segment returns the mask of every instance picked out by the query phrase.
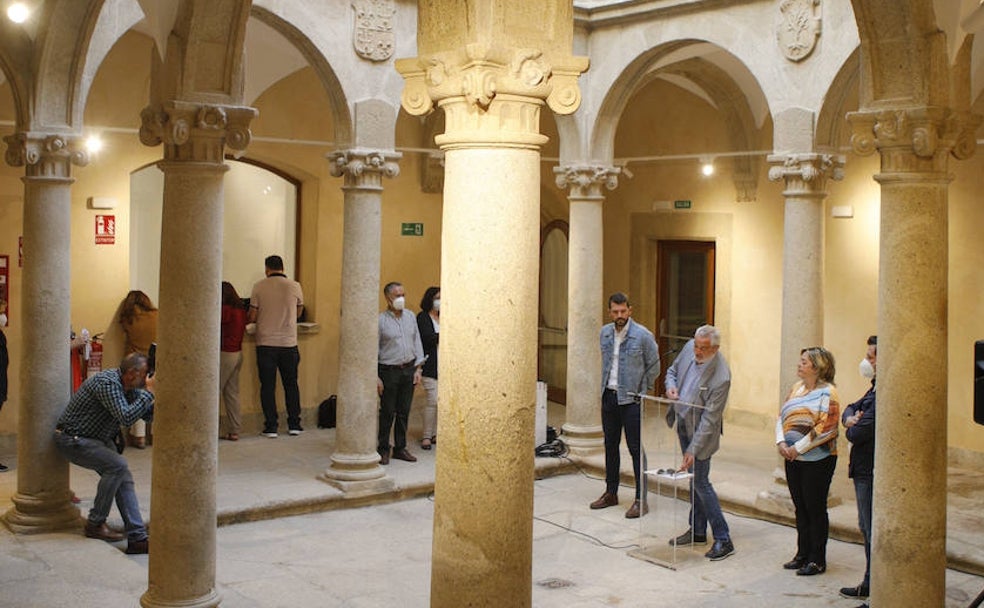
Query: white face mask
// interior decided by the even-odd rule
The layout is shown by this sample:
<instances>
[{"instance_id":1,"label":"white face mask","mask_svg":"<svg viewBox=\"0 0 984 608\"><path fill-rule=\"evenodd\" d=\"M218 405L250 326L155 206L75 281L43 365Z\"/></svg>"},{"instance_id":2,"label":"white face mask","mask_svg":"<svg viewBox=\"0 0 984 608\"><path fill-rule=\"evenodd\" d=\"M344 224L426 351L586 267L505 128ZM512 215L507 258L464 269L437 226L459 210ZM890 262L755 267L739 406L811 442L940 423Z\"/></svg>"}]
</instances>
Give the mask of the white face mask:
<instances>
[{"instance_id":1,"label":"white face mask","mask_svg":"<svg viewBox=\"0 0 984 608\"><path fill-rule=\"evenodd\" d=\"M860 375L866 379L870 380L875 377L875 369L869 361L865 358L866 359L862 359L859 365L859 371Z\"/></svg>"},{"instance_id":2,"label":"white face mask","mask_svg":"<svg viewBox=\"0 0 984 608\"><path fill-rule=\"evenodd\" d=\"M435 311L440 311L440 307L441 301L440 299L434 299L432 305L432 309Z\"/></svg>"},{"instance_id":3,"label":"white face mask","mask_svg":"<svg viewBox=\"0 0 984 608\"><path fill-rule=\"evenodd\" d=\"M400 296L395 298L392 303L392 307L396 310L400 311L404 310L405 306L405 296Z\"/></svg>"},{"instance_id":4,"label":"white face mask","mask_svg":"<svg viewBox=\"0 0 984 608\"><path fill-rule=\"evenodd\" d=\"M8 316L4 313L0 313L0 327L6 327L8 320Z\"/></svg>"}]
</instances>

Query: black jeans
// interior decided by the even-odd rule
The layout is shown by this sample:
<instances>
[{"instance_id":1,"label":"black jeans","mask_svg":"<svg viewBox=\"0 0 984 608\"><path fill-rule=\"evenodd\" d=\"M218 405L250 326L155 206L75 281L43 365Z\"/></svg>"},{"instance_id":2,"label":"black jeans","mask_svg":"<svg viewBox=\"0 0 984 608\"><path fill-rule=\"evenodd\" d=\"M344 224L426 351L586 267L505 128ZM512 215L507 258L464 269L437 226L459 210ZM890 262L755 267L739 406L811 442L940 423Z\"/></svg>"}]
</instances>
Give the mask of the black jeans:
<instances>
[{"instance_id":1,"label":"black jeans","mask_svg":"<svg viewBox=\"0 0 984 608\"><path fill-rule=\"evenodd\" d=\"M785 461L786 479L795 508L797 532L797 556L822 567L826 567L826 547L829 529L827 506L828 493L837 460L837 456L829 456L819 461Z\"/></svg>"},{"instance_id":2,"label":"black jeans","mask_svg":"<svg viewBox=\"0 0 984 608\"><path fill-rule=\"evenodd\" d=\"M606 460L606 492L617 496L620 479L620 445L623 428L627 445L632 461L636 487L635 498L639 499L641 495L640 452L640 406L638 402L624 405L618 404L616 391L606 389L602 396L602 420Z\"/></svg>"},{"instance_id":3,"label":"black jeans","mask_svg":"<svg viewBox=\"0 0 984 608\"><path fill-rule=\"evenodd\" d=\"M416 369L412 364L404 368L378 367L378 376L383 384L383 392L380 399L378 438L378 450L381 454L387 452L390 448L389 440L391 427L393 431L393 450L398 451L406 448L406 435L414 390L413 379Z\"/></svg>"},{"instance_id":4,"label":"black jeans","mask_svg":"<svg viewBox=\"0 0 984 608\"><path fill-rule=\"evenodd\" d=\"M278 418L275 393L277 372L279 371L285 394L285 404L289 429L300 429L300 401L298 383L298 367L300 359L298 347L285 347L257 346L256 349L260 388L261 405L265 419L264 432L275 433L278 428Z\"/></svg>"}]
</instances>

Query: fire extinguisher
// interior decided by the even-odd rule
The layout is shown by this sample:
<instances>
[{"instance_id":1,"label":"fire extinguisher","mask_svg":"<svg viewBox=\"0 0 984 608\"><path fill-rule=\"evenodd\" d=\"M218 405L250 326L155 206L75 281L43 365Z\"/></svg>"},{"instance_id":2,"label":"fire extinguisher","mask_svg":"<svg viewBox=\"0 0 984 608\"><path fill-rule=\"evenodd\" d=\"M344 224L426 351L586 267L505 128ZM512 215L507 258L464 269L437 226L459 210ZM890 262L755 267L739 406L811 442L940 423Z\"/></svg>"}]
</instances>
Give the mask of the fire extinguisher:
<instances>
[{"instance_id":1,"label":"fire extinguisher","mask_svg":"<svg viewBox=\"0 0 984 608\"><path fill-rule=\"evenodd\" d=\"M87 342L88 352L88 361L86 371L86 378L90 377L103 370L103 347L102 343L103 333L92 336L91 340Z\"/></svg>"},{"instance_id":2,"label":"fire extinguisher","mask_svg":"<svg viewBox=\"0 0 984 608\"><path fill-rule=\"evenodd\" d=\"M87 364L87 344L89 337L87 329L83 329L80 335L76 335L73 329L70 332L70 349L72 392L77 391L85 378L84 371Z\"/></svg>"}]
</instances>

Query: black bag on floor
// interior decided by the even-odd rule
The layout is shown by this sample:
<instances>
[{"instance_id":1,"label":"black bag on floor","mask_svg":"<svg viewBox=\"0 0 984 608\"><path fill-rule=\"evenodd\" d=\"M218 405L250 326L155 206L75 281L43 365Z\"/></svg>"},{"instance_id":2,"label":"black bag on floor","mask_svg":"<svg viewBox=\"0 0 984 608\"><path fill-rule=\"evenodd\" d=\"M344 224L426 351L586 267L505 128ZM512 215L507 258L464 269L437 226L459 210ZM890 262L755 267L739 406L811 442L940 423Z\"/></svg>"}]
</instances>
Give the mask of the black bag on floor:
<instances>
[{"instance_id":1,"label":"black bag on floor","mask_svg":"<svg viewBox=\"0 0 984 608\"><path fill-rule=\"evenodd\" d=\"M337 399L336 395L331 395L328 399L324 400L318 407L317 422L318 428L335 428L336 422Z\"/></svg>"}]
</instances>

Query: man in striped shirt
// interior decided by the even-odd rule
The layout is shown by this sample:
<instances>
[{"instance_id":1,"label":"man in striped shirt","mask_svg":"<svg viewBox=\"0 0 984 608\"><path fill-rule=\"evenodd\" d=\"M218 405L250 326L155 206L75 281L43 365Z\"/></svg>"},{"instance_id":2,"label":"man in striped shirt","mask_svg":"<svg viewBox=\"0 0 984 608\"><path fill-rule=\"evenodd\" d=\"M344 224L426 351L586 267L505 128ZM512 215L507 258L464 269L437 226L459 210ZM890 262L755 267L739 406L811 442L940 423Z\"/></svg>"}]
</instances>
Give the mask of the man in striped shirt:
<instances>
[{"instance_id":1,"label":"man in striped shirt","mask_svg":"<svg viewBox=\"0 0 984 608\"><path fill-rule=\"evenodd\" d=\"M106 522L114 497L125 525L128 554L144 554L148 552L148 538L135 492L133 479L126 460L115 448L113 439L121 426L127 427L140 419L150 422L153 416L154 400L152 378L148 378L148 358L137 351L125 357L118 368L102 371L88 378L72 396L55 429L54 438L55 445L65 458L76 465L96 471L100 476L96 495L85 526L85 536L111 542L122 540L124 535L109 528Z\"/></svg>"}]
</instances>

